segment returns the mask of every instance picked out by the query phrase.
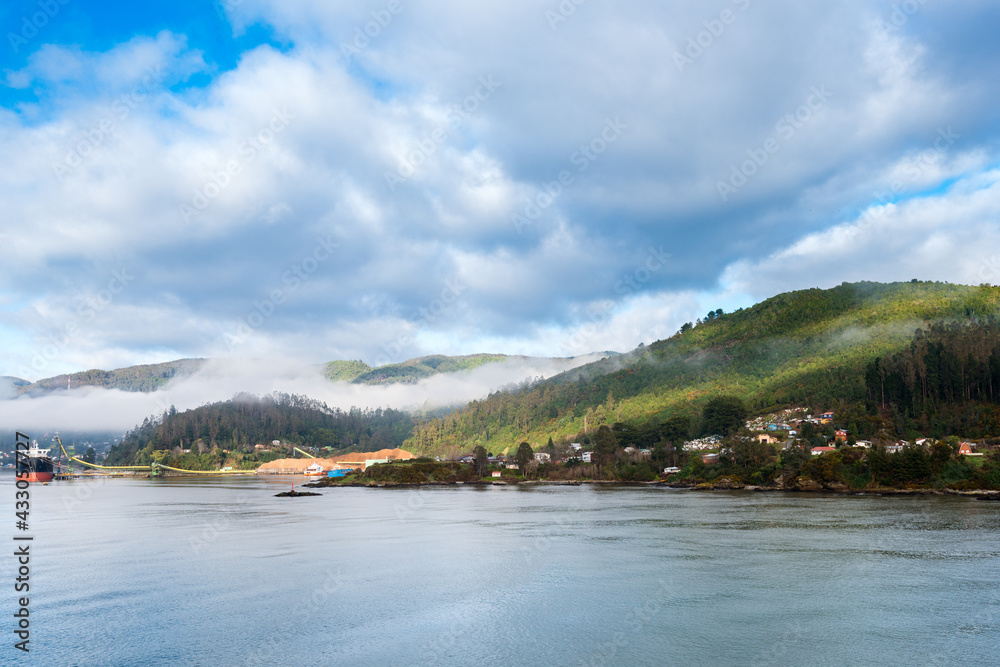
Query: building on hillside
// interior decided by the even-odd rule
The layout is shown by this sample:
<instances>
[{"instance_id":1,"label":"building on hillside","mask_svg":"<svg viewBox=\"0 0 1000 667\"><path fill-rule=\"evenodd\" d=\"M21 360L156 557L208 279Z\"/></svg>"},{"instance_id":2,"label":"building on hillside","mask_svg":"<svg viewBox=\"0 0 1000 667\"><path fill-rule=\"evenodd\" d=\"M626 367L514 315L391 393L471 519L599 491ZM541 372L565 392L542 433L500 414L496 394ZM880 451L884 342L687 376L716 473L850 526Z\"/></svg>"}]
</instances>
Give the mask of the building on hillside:
<instances>
[{"instance_id":1,"label":"building on hillside","mask_svg":"<svg viewBox=\"0 0 1000 667\"><path fill-rule=\"evenodd\" d=\"M828 446L824 446L820 447L815 447L811 449L811 456L819 456L826 453L833 452L837 451L836 448Z\"/></svg>"},{"instance_id":2,"label":"building on hillside","mask_svg":"<svg viewBox=\"0 0 1000 667\"><path fill-rule=\"evenodd\" d=\"M714 464L718 463L719 459L719 454L712 453L710 454L703 454L702 459L703 463L707 465Z\"/></svg>"},{"instance_id":3,"label":"building on hillside","mask_svg":"<svg viewBox=\"0 0 1000 667\"><path fill-rule=\"evenodd\" d=\"M670 475L675 474L680 472L680 468L678 467L667 467L663 469L663 474L668 475Z\"/></svg>"},{"instance_id":4,"label":"building on hillside","mask_svg":"<svg viewBox=\"0 0 1000 667\"><path fill-rule=\"evenodd\" d=\"M835 431L835 440L839 442L846 442L848 438L848 431L844 429L839 429Z\"/></svg>"},{"instance_id":5,"label":"building on hillside","mask_svg":"<svg viewBox=\"0 0 1000 667\"><path fill-rule=\"evenodd\" d=\"M494 478L498 478L502 477L502 472L500 471L493 471L492 473L492 477Z\"/></svg>"},{"instance_id":6,"label":"building on hillside","mask_svg":"<svg viewBox=\"0 0 1000 667\"><path fill-rule=\"evenodd\" d=\"M583 452L581 455L582 461L586 463L593 463L593 452Z\"/></svg>"},{"instance_id":7,"label":"building on hillside","mask_svg":"<svg viewBox=\"0 0 1000 667\"><path fill-rule=\"evenodd\" d=\"M871 441L863 440L859 440L855 442L855 447L866 449L871 449L873 444Z\"/></svg>"},{"instance_id":8,"label":"building on hillside","mask_svg":"<svg viewBox=\"0 0 1000 667\"><path fill-rule=\"evenodd\" d=\"M506 469L515 470L517 470L519 467L517 463L513 463L509 462L505 464Z\"/></svg>"},{"instance_id":9,"label":"building on hillside","mask_svg":"<svg viewBox=\"0 0 1000 667\"><path fill-rule=\"evenodd\" d=\"M535 460L539 462L547 462L551 460L551 456L549 453L541 452L535 452L534 455Z\"/></svg>"},{"instance_id":10,"label":"building on hillside","mask_svg":"<svg viewBox=\"0 0 1000 667\"><path fill-rule=\"evenodd\" d=\"M820 420L833 420L835 415L834 411L827 411L820 414L819 417Z\"/></svg>"},{"instance_id":11,"label":"building on hillside","mask_svg":"<svg viewBox=\"0 0 1000 667\"><path fill-rule=\"evenodd\" d=\"M974 452L972 452L971 444L967 442L961 442L959 449L959 455L970 455Z\"/></svg>"},{"instance_id":12,"label":"building on hillside","mask_svg":"<svg viewBox=\"0 0 1000 667\"><path fill-rule=\"evenodd\" d=\"M570 445L569 445L574 451L578 451L582 448L582 444L580 443L570 443Z\"/></svg>"},{"instance_id":13,"label":"building on hillside","mask_svg":"<svg viewBox=\"0 0 1000 667\"><path fill-rule=\"evenodd\" d=\"M776 444L778 441L778 439L774 437L767 434L758 434L757 439L760 443L767 444Z\"/></svg>"},{"instance_id":14,"label":"building on hillside","mask_svg":"<svg viewBox=\"0 0 1000 667\"><path fill-rule=\"evenodd\" d=\"M909 441L901 440L885 446L886 451L893 454L898 453L910 445Z\"/></svg>"}]
</instances>

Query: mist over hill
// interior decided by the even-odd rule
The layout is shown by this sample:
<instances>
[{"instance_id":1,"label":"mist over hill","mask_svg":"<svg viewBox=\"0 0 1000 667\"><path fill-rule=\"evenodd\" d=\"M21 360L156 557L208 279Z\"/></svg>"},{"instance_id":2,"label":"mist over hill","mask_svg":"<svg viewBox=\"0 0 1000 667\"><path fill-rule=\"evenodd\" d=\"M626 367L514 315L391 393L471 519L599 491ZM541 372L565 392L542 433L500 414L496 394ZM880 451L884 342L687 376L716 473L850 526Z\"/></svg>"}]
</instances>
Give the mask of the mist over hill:
<instances>
[{"instance_id":1,"label":"mist over hill","mask_svg":"<svg viewBox=\"0 0 1000 667\"><path fill-rule=\"evenodd\" d=\"M621 355L586 364L519 391L498 391L446 416L419 424L407 445L417 452L467 451L479 444L491 451L504 451L524 439L539 447L551 439L564 441L581 439L603 424L626 423L637 426L683 414L693 418L692 432L698 432L701 406L711 397L725 394L739 397L756 413L795 404L822 408L863 404L866 397L865 370L872 360L901 352L911 344L916 330L936 324L985 320L1000 315L1000 288L914 281L907 283L845 283L829 290L811 289L780 294L754 306L731 313L713 311L705 319L684 325L676 335Z\"/></svg>"}]
</instances>

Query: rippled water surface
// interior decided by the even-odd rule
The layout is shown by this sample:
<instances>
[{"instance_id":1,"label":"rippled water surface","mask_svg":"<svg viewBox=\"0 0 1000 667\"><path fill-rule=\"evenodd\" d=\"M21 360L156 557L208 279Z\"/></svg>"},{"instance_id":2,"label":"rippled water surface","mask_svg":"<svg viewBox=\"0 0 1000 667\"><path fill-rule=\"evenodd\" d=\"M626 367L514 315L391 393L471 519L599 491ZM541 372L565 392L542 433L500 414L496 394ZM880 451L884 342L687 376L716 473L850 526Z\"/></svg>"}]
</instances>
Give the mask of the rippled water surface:
<instances>
[{"instance_id":1,"label":"rippled water surface","mask_svg":"<svg viewBox=\"0 0 1000 667\"><path fill-rule=\"evenodd\" d=\"M28 665L418 665L793 664L832 665L996 664L1000 646L1000 504L949 497L847 497L738 493L704 493L653 488L526 487L322 490L322 497L287 499L273 497L291 482L256 478L239 480L124 480L60 482L32 489L32 651ZM7 508L13 508L13 477L2 479ZM3 569L12 579L9 556Z\"/></svg>"}]
</instances>

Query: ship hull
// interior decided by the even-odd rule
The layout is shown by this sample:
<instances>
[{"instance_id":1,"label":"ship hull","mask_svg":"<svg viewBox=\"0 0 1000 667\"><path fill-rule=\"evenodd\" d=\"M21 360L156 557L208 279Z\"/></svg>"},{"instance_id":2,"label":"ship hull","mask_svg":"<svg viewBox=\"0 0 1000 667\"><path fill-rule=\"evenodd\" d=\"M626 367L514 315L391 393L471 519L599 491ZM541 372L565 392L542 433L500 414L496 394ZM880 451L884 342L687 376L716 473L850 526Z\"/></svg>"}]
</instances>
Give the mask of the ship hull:
<instances>
[{"instance_id":1,"label":"ship hull","mask_svg":"<svg viewBox=\"0 0 1000 667\"><path fill-rule=\"evenodd\" d=\"M23 479L29 482L48 482L54 480L55 465L51 458L47 456L37 455L33 450L26 454L18 452L16 475L18 479Z\"/></svg>"},{"instance_id":2,"label":"ship hull","mask_svg":"<svg viewBox=\"0 0 1000 667\"><path fill-rule=\"evenodd\" d=\"M18 479L22 479L26 480L30 483L47 482L54 480L54 473L50 472L28 472L23 474L18 474Z\"/></svg>"}]
</instances>

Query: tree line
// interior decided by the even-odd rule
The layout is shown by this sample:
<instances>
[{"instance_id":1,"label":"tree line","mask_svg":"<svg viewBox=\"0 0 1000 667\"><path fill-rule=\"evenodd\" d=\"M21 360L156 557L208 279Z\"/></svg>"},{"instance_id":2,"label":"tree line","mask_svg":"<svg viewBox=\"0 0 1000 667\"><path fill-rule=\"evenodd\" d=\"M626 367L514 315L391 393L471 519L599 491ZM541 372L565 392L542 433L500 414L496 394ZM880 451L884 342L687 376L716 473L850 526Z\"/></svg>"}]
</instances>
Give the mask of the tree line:
<instances>
[{"instance_id":1,"label":"tree line","mask_svg":"<svg viewBox=\"0 0 1000 667\"><path fill-rule=\"evenodd\" d=\"M343 450L357 448L368 451L399 447L411 433L414 422L407 413L390 409L364 409L354 408L344 411L303 396L277 393L261 397L241 393L232 399L181 412L172 407L161 415L148 418L140 425L128 432L122 440L112 448L107 459L108 465L133 465L138 451L202 448L208 449L247 450L258 444L269 445L274 439L302 446Z\"/></svg>"},{"instance_id":2,"label":"tree line","mask_svg":"<svg viewBox=\"0 0 1000 667\"><path fill-rule=\"evenodd\" d=\"M1000 435L1000 323L991 317L972 321L932 325L924 330L917 330L910 345L898 353L874 359L865 368L865 386L867 400L884 413L898 420L918 424L931 434L944 432L961 433L969 437L988 437Z\"/></svg>"}]
</instances>

